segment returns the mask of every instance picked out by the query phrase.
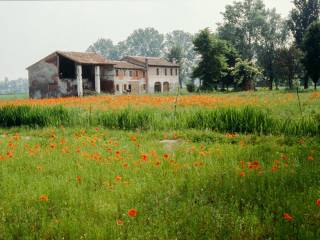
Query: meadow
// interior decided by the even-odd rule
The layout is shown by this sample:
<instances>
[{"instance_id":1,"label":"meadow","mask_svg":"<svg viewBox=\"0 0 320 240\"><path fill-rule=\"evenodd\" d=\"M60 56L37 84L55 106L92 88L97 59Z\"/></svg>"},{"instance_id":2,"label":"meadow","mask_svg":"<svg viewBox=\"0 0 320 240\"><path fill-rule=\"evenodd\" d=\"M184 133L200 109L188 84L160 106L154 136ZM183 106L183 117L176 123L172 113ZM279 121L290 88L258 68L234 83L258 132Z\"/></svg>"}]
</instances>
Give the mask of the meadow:
<instances>
[{"instance_id":1,"label":"meadow","mask_svg":"<svg viewBox=\"0 0 320 240\"><path fill-rule=\"evenodd\" d=\"M253 93L214 94L183 96L177 98L173 96L102 96L81 98L34 100L0 100L0 239L320 239L320 93L301 93L301 110L295 93L277 92L257 92Z\"/></svg>"}]
</instances>

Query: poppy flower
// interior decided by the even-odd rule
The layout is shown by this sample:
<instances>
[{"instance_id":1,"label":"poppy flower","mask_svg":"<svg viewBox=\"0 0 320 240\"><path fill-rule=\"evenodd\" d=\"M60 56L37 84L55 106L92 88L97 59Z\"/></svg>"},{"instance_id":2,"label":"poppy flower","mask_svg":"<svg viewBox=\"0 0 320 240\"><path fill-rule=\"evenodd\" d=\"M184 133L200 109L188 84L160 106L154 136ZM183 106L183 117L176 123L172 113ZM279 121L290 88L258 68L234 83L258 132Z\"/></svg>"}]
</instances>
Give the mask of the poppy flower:
<instances>
[{"instance_id":1,"label":"poppy flower","mask_svg":"<svg viewBox=\"0 0 320 240\"><path fill-rule=\"evenodd\" d=\"M122 177L120 176L116 176L115 179L116 181L120 182L122 179Z\"/></svg>"},{"instance_id":2,"label":"poppy flower","mask_svg":"<svg viewBox=\"0 0 320 240\"><path fill-rule=\"evenodd\" d=\"M283 219L287 220L288 221L293 221L294 220L293 216L292 216L288 213L284 213L283 215Z\"/></svg>"},{"instance_id":3,"label":"poppy flower","mask_svg":"<svg viewBox=\"0 0 320 240\"><path fill-rule=\"evenodd\" d=\"M163 158L168 159L169 157L169 155L167 154L163 154Z\"/></svg>"},{"instance_id":4,"label":"poppy flower","mask_svg":"<svg viewBox=\"0 0 320 240\"><path fill-rule=\"evenodd\" d=\"M310 155L307 157L308 162L309 161L313 161L314 159L314 157Z\"/></svg>"},{"instance_id":5,"label":"poppy flower","mask_svg":"<svg viewBox=\"0 0 320 240\"><path fill-rule=\"evenodd\" d=\"M116 219L116 224L119 225L123 225L124 223L125 222L120 219L118 219L117 221Z\"/></svg>"},{"instance_id":6,"label":"poppy flower","mask_svg":"<svg viewBox=\"0 0 320 240\"><path fill-rule=\"evenodd\" d=\"M320 199L317 199L316 202L316 204L319 208L320 206Z\"/></svg>"},{"instance_id":7,"label":"poppy flower","mask_svg":"<svg viewBox=\"0 0 320 240\"><path fill-rule=\"evenodd\" d=\"M136 217L136 216L138 212L136 209L133 208L128 210L128 215L131 217Z\"/></svg>"},{"instance_id":8,"label":"poppy flower","mask_svg":"<svg viewBox=\"0 0 320 240\"><path fill-rule=\"evenodd\" d=\"M146 154L141 154L141 160L146 161L148 160L148 155Z\"/></svg>"},{"instance_id":9,"label":"poppy flower","mask_svg":"<svg viewBox=\"0 0 320 240\"><path fill-rule=\"evenodd\" d=\"M81 177L79 176L77 176L76 179L79 184L81 183Z\"/></svg>"},{"instance_id":10,"label":"poppy flower","mask_svg":"<svg viewBox=\"0 0 320 240\"><path fill-rule=\"evenodd\" d=\"M239 176L242 177L246 176L245 175L245 172L240 172Z\"/></svg>"},{"instance_id":11,"label":"poppy flower","mask_svg":"<svg viewBox=\"0 0 320 240\"><path fill-rule=\"evenodd\" d=\"M39 201L47 202L48 200L48 195L44 194L42 195L41 195L39 199L41 200Z\"/></svg>"},{"instance_id":12,"label":"poppy flower","mask_svg":"<svg viewBox=\"0 0 320 240\"><path fill-rule=\"evenodd\" d=\"M8 153L7 151L7 155L10 159L11 158L13 157L13 153L9 151Z\"/></svg>"}]
</instances>

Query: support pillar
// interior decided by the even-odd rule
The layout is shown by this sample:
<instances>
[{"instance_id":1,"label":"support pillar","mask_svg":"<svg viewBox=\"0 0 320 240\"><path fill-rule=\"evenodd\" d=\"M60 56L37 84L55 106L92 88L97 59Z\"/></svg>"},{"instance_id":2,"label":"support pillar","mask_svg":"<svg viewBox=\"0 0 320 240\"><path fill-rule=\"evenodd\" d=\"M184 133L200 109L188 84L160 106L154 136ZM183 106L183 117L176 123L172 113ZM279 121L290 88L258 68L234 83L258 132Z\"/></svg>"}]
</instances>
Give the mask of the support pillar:
<instances>
[{"instance_id":1,"label":"support pillar","mask_svg":"<svg viewBox=\"0 0 320 240\"><path fill-rule=\"evenodd\" d=\"M99 94L101 93L100 78L100 66L95 66L95 91Z\"/></svg>"},{"instance_id":2,"label":"support pillar","mask_svg":"<svg viewBox=\"0 0 320 240\"><path fill-rule=\"evenodd\" d=\"M79 97L82 97L83 95L83 88L82 73L82 65L78 64L80 65L76 65L76 70L77 86L77 92Z\"/></svg>"}]
</instances>

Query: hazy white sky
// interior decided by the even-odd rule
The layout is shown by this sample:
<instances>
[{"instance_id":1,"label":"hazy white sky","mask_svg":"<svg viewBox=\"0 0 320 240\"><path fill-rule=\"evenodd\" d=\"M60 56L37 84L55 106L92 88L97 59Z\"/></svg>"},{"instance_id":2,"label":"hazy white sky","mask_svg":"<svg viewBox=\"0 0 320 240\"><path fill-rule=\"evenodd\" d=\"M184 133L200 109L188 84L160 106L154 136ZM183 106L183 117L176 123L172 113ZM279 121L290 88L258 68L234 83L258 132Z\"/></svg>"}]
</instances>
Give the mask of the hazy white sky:
<instances>
[{"instance_id":1,"label":"hazy white sky","mask_svg":"<svg viewBox=\"0 0 320 240\"><path fill-rule=\"evenodd\" d=\"M134 30L138 28L153 27L164 33L177 29L194 33L205 27L215 28L216 24L221 20L220 12L224 10L225 5L233 2L233 0L117 0L95 1L0 1L0 82L6 75L10 79L21 77L28 77L25 68L41 58L56 50L85 51L89 45L99 38L109 38L116 42L124 39ZM292 7L291 0L264 0L268 8L276 7L278 12L286 16Z\"/></svg>"}]
</instances>

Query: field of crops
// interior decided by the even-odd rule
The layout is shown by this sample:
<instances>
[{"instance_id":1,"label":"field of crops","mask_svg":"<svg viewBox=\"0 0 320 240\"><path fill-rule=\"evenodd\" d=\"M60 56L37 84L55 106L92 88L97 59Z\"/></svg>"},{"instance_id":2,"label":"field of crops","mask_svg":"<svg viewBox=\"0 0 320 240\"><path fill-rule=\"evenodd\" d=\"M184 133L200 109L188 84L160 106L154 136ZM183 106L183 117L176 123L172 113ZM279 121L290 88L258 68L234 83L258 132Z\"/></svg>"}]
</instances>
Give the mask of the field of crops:
<instances>
[{"instance_id":1,"label":"field of crops","mask_svg":"<svg viewBox=\"0 0 320 240\"><path fill-rule=\"evenodd\" d=\"M0 100L0 239L320 239L320 93L301 93L301 109L295 93L251 93L183 96L178 99L174 96L103 96L97 97L44 100Z\"/></svg>"}]
</instances>

